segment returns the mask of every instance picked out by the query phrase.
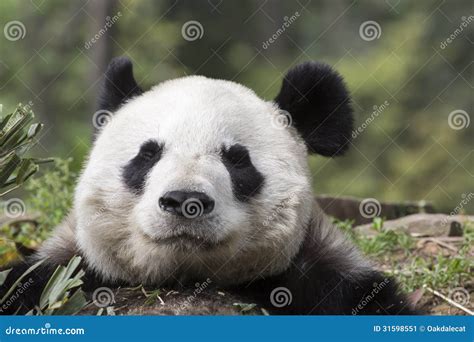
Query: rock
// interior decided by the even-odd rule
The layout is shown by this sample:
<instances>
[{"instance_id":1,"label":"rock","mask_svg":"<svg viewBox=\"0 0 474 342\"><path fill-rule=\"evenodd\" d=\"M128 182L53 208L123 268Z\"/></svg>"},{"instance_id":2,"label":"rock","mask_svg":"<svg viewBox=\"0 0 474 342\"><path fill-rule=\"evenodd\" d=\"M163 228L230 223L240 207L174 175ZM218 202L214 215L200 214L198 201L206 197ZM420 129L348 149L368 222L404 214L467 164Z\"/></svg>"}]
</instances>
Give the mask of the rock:
<instances>
[{"instance_id":1,"label":"rock","mask_svg":"<svg viewBox=\"0 0 474 342\"><path fill-rule=\"evenodd\" d=\"M415 214L397 219L385 221L383 225L384 229L391 230L398 230L403 231L415 237L423 237L427 236L431 237L442 236L462 236L462 225L468 222L474 222L474 216L460 215L430 214L422 213L420 214ZM371 236L378 233L373 229L372 224L366 224L354 227L355 230L365 235Z\"/></svg>"}]
</instances>

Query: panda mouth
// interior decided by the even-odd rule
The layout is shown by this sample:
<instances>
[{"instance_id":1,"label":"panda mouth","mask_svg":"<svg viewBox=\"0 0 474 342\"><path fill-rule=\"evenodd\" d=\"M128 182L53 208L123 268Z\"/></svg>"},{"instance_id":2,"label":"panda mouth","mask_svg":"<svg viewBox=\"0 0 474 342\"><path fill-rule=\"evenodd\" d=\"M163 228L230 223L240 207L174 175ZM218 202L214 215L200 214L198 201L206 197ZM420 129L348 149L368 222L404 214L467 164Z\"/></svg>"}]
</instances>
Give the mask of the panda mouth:
<instances>
[{"instance_id":1,"label":"panda mouth","mask_svg":"<svg viewBox=\"0 0 474 342\"><path fill-rule=\"evenodd\" d=\"M169 236L154 238L154 242L160 245L175 246L187 248L202 249L207 249L214 248L226 242L224 241L218 241L205 236L192 234L188 233L180 233Z\"/></svg>"},{"instance_id":2,"label":"panda mouth","mask_svg":"<svg viewBox=\"0 0 474 342\"><path fill-rule=\"evenodd\" d=\"M172 243L184 241L194 242L194 243L198 244L206 242L206 239L201 236L185 233L181 233L172 236L163 238L158 240L164 243Z\"/></svg>"}]
</instances>

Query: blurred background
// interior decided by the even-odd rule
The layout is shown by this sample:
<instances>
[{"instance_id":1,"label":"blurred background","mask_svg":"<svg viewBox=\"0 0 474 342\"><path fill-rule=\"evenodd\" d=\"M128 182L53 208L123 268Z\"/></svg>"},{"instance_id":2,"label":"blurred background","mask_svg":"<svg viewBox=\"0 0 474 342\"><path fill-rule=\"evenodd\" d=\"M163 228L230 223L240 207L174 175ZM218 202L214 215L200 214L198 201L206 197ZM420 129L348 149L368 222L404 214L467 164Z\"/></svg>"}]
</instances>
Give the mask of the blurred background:
<instances>
[{"instance_id":1,"label":"blurred background","mask_svg":"<svg viewBox=\"0 0 474 342\"><path fill-rule=\"evenodd\" d=\"M310 157L315 189L318 193L376 198L381 201L423 200L432 202L436 209L449 212L467 198L460 211L474 213L474 157L473 93L474 22L472 1L415 1L401 0L371 1L222 1L128 1L124 0L56 1L37 0L25 1L1 0L0 5L0 102L1 116L11 112L19 102L29 105L45 126L33 155L44 157L73 158L72 168L78 172L90 148L96 97L108 61L114 56L126 55L133 60L138 83L145 89L167 79L196 74L236 81L253 89L263 98L270 100L277 94L284 74L289 68L302 61L317 60L331 64L344 76L352 94L356 117L353 146L344 157L336 159Z\"/></svg>"}]
</instances>

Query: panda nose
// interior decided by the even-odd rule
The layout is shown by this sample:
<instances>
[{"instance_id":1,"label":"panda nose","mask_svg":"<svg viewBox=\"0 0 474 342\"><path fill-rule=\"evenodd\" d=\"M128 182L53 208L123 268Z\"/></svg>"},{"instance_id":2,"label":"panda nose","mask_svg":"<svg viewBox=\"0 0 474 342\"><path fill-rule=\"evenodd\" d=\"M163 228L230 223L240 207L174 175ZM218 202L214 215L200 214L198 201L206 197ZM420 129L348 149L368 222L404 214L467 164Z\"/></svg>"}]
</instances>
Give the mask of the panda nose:
<instances>
[{"instance_id":1,"label":"panda nose","mask_svg":"<svg viewBox=\"0 0 474 342\"><path fill-rule=\"evenodd\" d=\"M210 213L213 209L215 204L214 200L204 193L200 192L173 191L169 192L166 192L163 196L159 198L159 205L162 210L178 216L182 216L188 218L195 218Z\"/></svg>"}]
</instances>

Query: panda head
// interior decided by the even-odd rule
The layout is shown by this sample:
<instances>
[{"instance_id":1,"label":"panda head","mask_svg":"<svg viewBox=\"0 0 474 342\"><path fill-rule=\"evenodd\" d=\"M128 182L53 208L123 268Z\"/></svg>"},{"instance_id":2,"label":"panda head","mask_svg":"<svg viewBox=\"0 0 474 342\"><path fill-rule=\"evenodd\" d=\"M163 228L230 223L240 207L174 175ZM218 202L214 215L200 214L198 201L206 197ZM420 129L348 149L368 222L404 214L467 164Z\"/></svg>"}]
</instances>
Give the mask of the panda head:
<instances>
[{"instance_id":1,"label":"panda head","mask_svg":"<svg viewBox=\"0 0 474 342\"><path fill-rule=\"evenodd\" d=\"M341 155L348 147L352 126L352 114L348 93L340 76L326 65L312 62L297 66L285 76L280 92L274 101L266 101L244 86L228 81L192 76L164 82L143 93L135 81L130 60L122 57L112 60L105 75L105 82L99 102L100 111L114 114L99 132L76 190L74 210L78 245L91 265L106 278L145 283L161 283L180 279L185 280L205 276L222 283L248 280L260 275L276 274L286 268L302 243L307 225L313 214L311 183L307 162L307 152L328 156Z\"/></svg>"}]
</instances>

